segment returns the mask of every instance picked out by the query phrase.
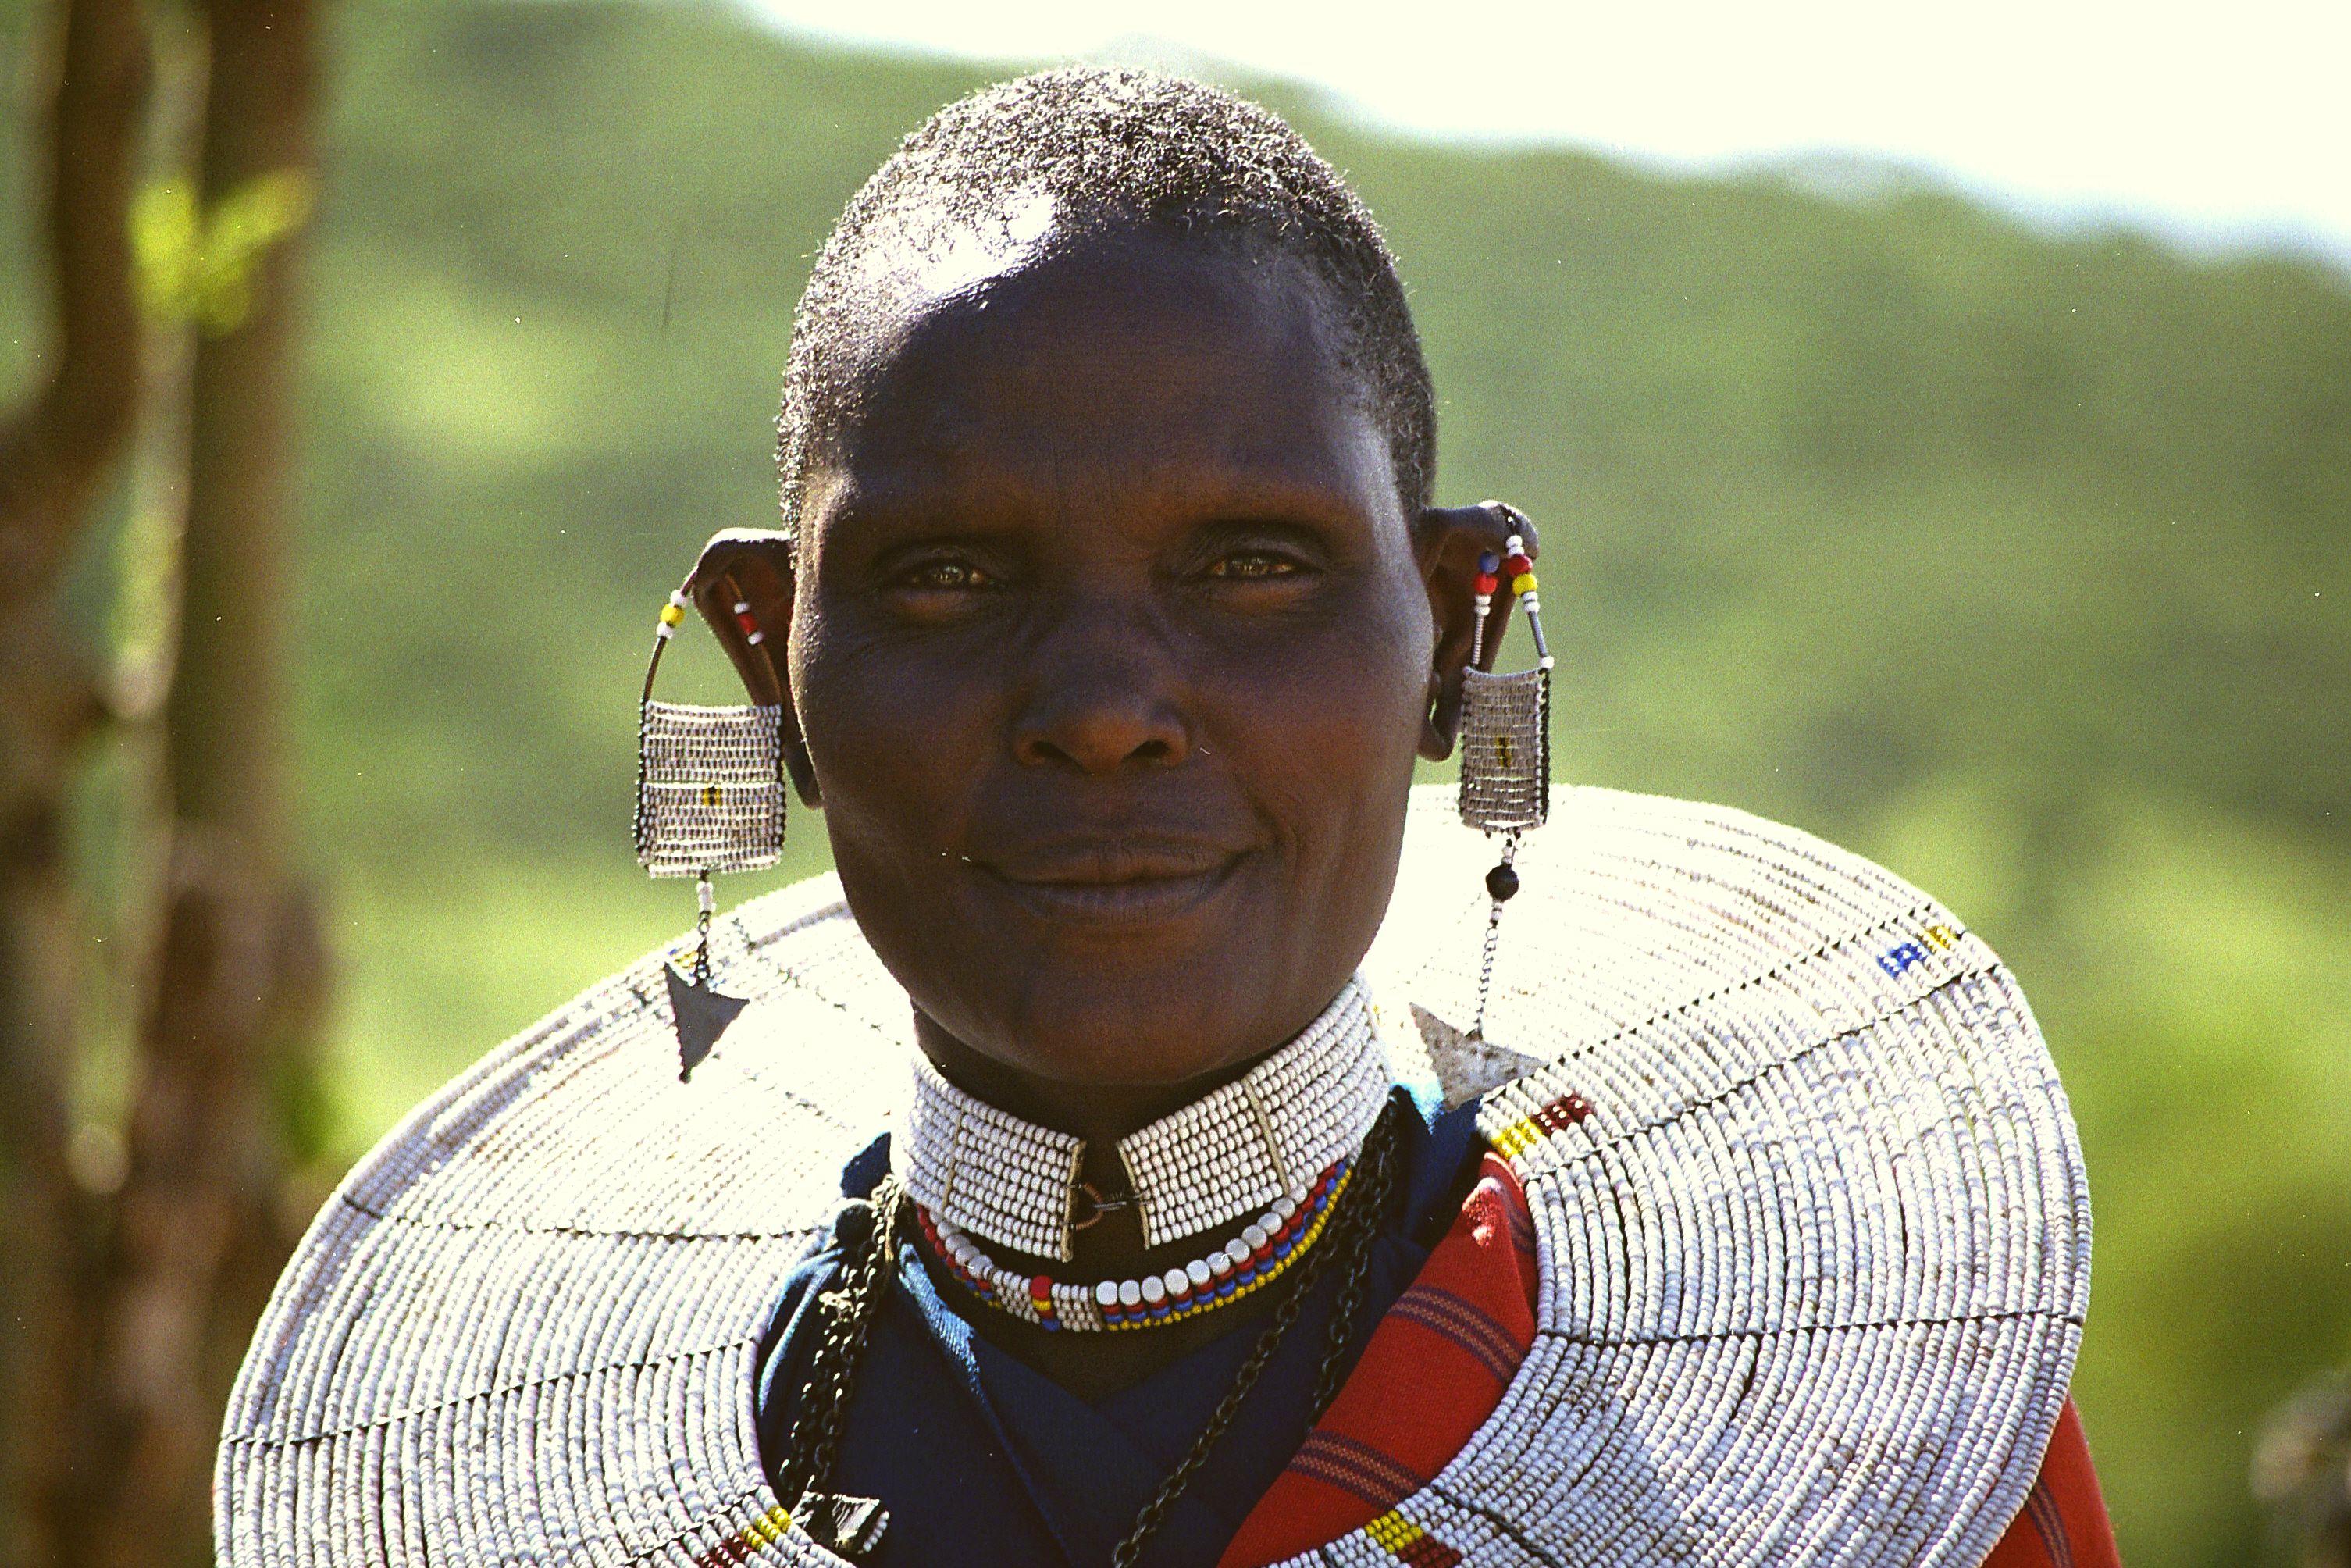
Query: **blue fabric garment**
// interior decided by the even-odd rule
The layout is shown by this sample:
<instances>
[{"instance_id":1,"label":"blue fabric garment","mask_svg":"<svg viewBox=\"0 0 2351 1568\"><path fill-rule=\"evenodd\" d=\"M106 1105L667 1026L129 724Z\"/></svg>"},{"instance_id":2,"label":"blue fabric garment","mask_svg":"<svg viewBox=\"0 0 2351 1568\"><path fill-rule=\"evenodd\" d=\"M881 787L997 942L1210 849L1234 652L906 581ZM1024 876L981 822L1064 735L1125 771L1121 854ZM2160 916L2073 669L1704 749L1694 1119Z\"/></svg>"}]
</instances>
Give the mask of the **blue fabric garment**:
<instances>
[{"instance_id":1,"label":"blue fabric garment","mask_svg":"<svg viewBox=\"0 0 2351 1568\"><path fill-rule=\"evenodd\" d=\"M910 1245L903 1252L898 1288L877 1317L847 1413L834 1490L880 1499L891 1518L874 1568L1103 1568L1142 1510L1206 1424L1264 1328L1264 1319L1244 1323L1140 1382L1091 1404L974 1333L939 1294ZM1143 1559L1149 1568L1211 1565L1303 1439L1339 1281L1326 1276ZM1447 1226L1473 1174L1478 1149L1472 1105L1427 1122L1408 1114L1398 1149L1405 1199L1373 1246L1362 1323L1374 1322L1408 1285ZM815 1298L838 1274L839 1252L828 1247L792 1273L759 1357L759 1447L772 1480L822 1326ZM854 1158L844 1172L845 1195L868 1196L888 1167L886 1134Z\"/></svg>"}]
</instances>

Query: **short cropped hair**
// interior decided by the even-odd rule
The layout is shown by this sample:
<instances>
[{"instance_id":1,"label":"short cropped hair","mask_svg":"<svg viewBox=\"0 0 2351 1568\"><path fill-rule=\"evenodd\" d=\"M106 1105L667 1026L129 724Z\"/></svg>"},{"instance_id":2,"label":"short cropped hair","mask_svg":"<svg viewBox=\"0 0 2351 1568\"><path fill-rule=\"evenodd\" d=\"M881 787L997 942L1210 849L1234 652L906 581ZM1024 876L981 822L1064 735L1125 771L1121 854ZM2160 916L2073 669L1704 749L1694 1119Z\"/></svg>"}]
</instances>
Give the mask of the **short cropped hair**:
<instances>
[{"instance_id":1,"label":"short cropped hair","mask_svg":"<svg viewBox=\"0 0 2351 1568\"><path fill-rule=\"evenodd\" d=\"M1260 106L1197 81L1126 69L1072 68L1040 72L987 89L946 107L913 132L850 201L816 261L795 317L777 433L783 529L798 534L806 474L820 435L845 412L893 258L941 254L966 235L1011 225L1042 196L1050 200L1053 227L1081 235L1156 226L1291 257L1329 289L1343 359L1387 441L1398 493L1407 517L1431 503L1437 425L1430 377L1394 258L1372 214L1339 172L1279 116Z\"/></svg>"}]
</instances>

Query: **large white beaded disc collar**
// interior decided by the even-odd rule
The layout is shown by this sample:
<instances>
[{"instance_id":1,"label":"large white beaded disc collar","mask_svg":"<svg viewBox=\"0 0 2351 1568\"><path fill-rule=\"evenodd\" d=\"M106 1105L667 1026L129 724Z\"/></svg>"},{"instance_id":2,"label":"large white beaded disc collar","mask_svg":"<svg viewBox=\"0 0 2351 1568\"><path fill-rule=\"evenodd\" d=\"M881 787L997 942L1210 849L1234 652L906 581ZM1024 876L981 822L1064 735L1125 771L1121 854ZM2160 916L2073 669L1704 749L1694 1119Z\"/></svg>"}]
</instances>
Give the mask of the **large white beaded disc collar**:
<instances>
[{"instance_id":1,"label":"large white beaded disc collar","mask_svg":"<svg viewBox=\"0 0 2351 1568\"><path fill-rule=\"evenodd\" d=\"M902 1128L891 1144L893 1168L921 1207L960 1230L1034 1257L1065 1261L1072 1256L1071 1233L1107 1207L1133 1203L1149 1247L1184 1239L1280 1201L1301 1203L1329 1167L1362 1146L1393 1082L1361 981L1352 980L1311 1024L1249 1072L1120 1140L1116 1150L1131 1186L1125 1195L1097 1194L1079 1179L1083 1141L1005 1113L956 1088L920 1053L912 1053L913 1091Z\"/></svg>"},{"instance_id":2,"label":"large white beaded disc collar","mask_svg":"<svg viewBox=\"0 0 2351 1568\"><path fill-rule=\"evenodd\" d=\"M1442 790L1416 791L1395 899L1365 968L1402 1006L1440 1063L1497 1071L1479 1124L1526 1187L1540 1274L1536 1343L1480 1431L1400 1505L1292 1567L1642 1568L1978 1568L2025 1499L2065 1396L2087 1299L2090 1218L2080 1153L2053 1066L2013 977L1953 914L1884 870L1794 831L1717 807L1578 789L1559 792L1505 932L1483 1050L1462 1050L1489 902L1459 873L1481 851ZM787 1275L829 1236L847 1164L903 1109L910 1015L827 877L745 905L713 927L716 977L752 1006L683 1085L659 952L608 980L492 1054L419 1110L350 1173L298 1249L257 1332L227 1413L215 1489L219 1559L232 1568L422 1568L434 1563L840 1565L790 1521L763 1477L753 1419L758 1354Z\"/></svg>"}]
</instances>

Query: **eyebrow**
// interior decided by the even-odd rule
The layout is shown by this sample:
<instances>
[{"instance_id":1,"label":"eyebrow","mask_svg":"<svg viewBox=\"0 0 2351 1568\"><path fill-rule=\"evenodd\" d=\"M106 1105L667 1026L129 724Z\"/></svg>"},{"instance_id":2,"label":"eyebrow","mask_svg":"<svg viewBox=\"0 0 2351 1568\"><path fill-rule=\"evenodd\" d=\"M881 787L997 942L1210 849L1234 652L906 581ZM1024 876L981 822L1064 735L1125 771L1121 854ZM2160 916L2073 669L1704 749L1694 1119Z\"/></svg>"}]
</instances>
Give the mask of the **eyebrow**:
<instances>
[{"instance_id":1,"label":"eyebrow","mask_svg":"<svg viewBox=\"0 0 2351 1568\"><path fill-rule=\"evenodd\" d=\"M870 467L845 485L826 486L811 511L831 528L893 532L934 529L946 514L957 518L956 531L998 532L1019 526L1083 493L1087 483L1048 463L1001 469L987 477L878 472ZM1104 492L1160 500L1196 521L1297 521L1338 524L1366 521L1365 501L1347 486L1318 482L1303 465L1226 464L1193 459L1154 465L1154 474L1101 487Z\"/></svg>"}]
</instances>

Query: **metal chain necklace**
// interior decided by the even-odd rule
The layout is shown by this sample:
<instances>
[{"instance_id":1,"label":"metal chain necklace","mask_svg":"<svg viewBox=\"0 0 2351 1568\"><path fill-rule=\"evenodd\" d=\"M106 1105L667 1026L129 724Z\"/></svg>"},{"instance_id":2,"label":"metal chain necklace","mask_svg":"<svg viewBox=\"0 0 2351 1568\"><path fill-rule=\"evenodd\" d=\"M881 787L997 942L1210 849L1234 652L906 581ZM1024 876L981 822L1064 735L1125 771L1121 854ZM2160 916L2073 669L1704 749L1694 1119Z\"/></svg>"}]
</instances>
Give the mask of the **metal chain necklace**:
<instances>
[{"instance_id":1,"label":"metal chain necklace","mask_svg":"<svg viewBox=\"0 0 2351 1568\"><path fill-rule=\"evenodd\" d=\"M830 1490L852 1385L875 1319L895 1280L902 1238L909 1234L913 1206L901 1181L889 1176L875 1190L862 1227L851 1222L836 1287L819 1297L825 1327L800 1394L787 1458L777 1472L778 1488L794 1521L822 1546L852 1559L878 1544L887 1520L877 1500L842 1497ZM1392 1099L1373 1127L1357 1161L1359 1176L1341 1202L1328 1239L1287 1275L1292 1282L1217 1406L1184 1457L1160 1485L1113 1555L1111 1568L1134 1568L1242 1406L1326 1270L1338 1268L1340 1283L1308 1420L1316 1420L1336 1396L1349 1363L1366 1285L1372 1247L1395 1193L1402 1102Z\"/></svg>"}]
</instances>

